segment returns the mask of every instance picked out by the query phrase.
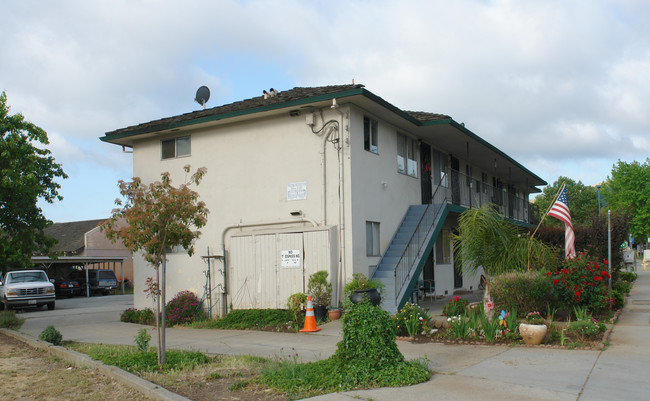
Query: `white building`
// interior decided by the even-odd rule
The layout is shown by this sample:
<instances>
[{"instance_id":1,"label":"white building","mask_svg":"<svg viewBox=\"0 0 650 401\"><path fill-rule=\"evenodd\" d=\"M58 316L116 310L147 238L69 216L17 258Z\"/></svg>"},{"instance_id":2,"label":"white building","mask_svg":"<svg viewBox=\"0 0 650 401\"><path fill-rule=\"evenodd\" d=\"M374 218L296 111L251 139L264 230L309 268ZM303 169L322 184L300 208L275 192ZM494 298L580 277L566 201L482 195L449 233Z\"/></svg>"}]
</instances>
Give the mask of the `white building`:
<instances>
[{"instance_id":1,"label":"white building","mask_svg":"<svg viewBox=\"0 0 650 401\"><path fill-rule=\"evenodd\" d=\"M393 312L408 299L416 282L423 279L435 284L436 295L451 295L455 289L476 289L480 278L455 275L449 235L463 209L494 202L504 215L518 221L528 222L528 195L547 183L498 149L446 115L401 110L357 84L307 88L295 88L221 106L107 132L100 140L133 149L133 173L145 182L159 181L161 172L170 172L173 185L184 181L183 165L191 164L193 169L204 166L209 170L197 191L211 212L191 258L182 249L168 255L168 295L189 289L206 298L210 294L216 314L231 308L285 308L288 295L305 290L309 274L319 270L328 270L334 286L334 302L340 301L342 285L356 272L381 279L386 285L382 307ZM136 256L133 282L141 286L154 270ZM151 306L140 288L135 289L135 307Z\"/></svg>"}]
</instances>

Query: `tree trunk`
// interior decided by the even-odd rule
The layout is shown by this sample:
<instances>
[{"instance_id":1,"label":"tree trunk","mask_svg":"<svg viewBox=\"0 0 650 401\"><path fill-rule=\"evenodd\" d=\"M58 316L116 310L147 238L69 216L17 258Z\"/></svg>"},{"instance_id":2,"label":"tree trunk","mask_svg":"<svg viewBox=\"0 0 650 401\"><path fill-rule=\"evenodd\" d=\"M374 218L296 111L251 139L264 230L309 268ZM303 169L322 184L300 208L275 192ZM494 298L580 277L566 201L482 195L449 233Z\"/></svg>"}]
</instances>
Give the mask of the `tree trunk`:
<instances>
[{"instance_id":1,"label":"tree trunk","mask_svg":"<svg viewBox=\"0 0 650 401\"><path fill-rule=\"evenodd\" d=\"M160 366L162 357L161 348L161 340L162 340L161 336L160 313L160 296L159 292L160 288L160 270L159 266L155 267L156 273L156 286L154 294L156 301L156 312L155 316L156 320L156 327L158 339L157 356L158 363Z\"/></svg>"},{"instance_id":2,"label":"tree trunk","mask_svg":"<svg viewBox=\"0 0 650 401\"><path fill-rule=\"evenodd\" d=\"M166 364L166 341L165 337L166 321L166 270L166 253L163 252L162 266L161 279L161 318L162 322L161 327L161 358L159 361L159 365L162 366Z\"/></svg>"},{"instance_id":3,"label":"tree trunk","mask_svg":"<svg viewBox=\"0 0 650 401\"><path fill-rule=\"evenodd\" d=\"M483 301L484 313L486 317L491 320L494 314L494 303L491 297L489 287L489 279L486 273L485 284L485 288L483 297Z\"/></svg>"}]
</instances>

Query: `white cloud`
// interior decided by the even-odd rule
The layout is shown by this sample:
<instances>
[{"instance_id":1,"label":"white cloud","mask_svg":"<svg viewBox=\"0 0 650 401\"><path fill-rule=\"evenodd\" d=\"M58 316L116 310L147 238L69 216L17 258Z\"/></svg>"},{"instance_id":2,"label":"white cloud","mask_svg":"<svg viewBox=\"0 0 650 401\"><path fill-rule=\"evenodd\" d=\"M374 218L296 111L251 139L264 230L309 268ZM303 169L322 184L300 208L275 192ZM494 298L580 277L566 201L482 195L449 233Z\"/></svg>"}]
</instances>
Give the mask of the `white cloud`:
<instances>
[{"instance_id":1,"label":"white cloud","mask_svg":"<svg viewBox=\"0 0 650 401\"><path fill-rule=\"evenodd\" d=\"M108 182L95 181L92 186L111 186L130 167L118 148L97 140L105 131L198 109L192 98L198 86L208 85L212 93L209 107L259 95L262 89L347 83L354 79L399 108L447 113L551 183L561 174L587 182L603 180L617 159L642 160L647 156L650 88L650 32L646 28L650 5L642 1L577 0L523 1L516 0L408 1L268 1L73 1L44 2L28 0L4 4L0 43L6 62L0 63L0 90L5 89L12 108L49 132L55 156L67 170L92 167L117 171L113 175L101 174ZM72 191L90 185L70 179Z\"/></svg>"}]
</instances>

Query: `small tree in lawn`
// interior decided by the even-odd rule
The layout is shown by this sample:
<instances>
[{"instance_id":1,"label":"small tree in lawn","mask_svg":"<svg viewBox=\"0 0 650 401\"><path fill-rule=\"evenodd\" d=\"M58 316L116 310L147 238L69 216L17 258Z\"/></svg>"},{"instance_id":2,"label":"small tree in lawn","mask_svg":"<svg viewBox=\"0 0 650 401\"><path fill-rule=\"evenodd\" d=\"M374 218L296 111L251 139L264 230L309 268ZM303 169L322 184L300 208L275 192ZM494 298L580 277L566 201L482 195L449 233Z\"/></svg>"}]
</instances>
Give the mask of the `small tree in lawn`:
<instances>
[{"instance_id":1,"label":"small tree in lawn","mask_svg":"<svg viewBox=\"0 0 650 401\"><path fill-rule=\"evenodd\" d=\"M119 198L116 203L120 208L114 210L110 219L102 227L108 238L115 242L120 239L131 252L141 252L145 260L154 266L156 275L154 284L148 283L148 289L156 301L156 325L158 333L158 363L163 366L166 362L165 341L165 302L166 250L181 245L191 257L194 251L193 245L196 238L200 236L200 231L192 231L206 225L208 210L203 202L198 200L198 193L189 188L191 184L198 185L208 170L202 166L186 182L177 188L171 185L169 172L161 173L161 180L147 185L143 184L140 178L135 177L132 182L119 181L120 192L126 199L124 206ZM187 164L184 168L185 174L190 174L191 167ZM118 221L126 221L127 225L119 226Z\"/></svg>"}]
</instances>

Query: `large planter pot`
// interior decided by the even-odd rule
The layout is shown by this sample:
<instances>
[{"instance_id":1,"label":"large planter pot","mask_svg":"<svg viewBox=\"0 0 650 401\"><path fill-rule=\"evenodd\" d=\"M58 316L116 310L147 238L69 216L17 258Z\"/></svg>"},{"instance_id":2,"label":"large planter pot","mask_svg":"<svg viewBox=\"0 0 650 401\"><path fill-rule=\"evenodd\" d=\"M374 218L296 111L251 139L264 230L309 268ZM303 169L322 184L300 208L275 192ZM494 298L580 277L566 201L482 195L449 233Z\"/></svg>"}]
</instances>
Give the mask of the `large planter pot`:
<instances>
[{"instance_id":1,"label":"large planter pot","mask_svg":"<svg viewBox=\"0 0 650 401\"><path fill-rule=\"evenodd\" d=\"M547 332L547 325L535 325L531 324L521 323L519 327L519 331L522 338L525 343L529 345L536 345L541 344L545 337Z\"/></svg>"},{"instance_id":2,"label":"large planter pot","mask_svg":"<svg viewBox=\"0 0 650 401\"><path fill-rule=\"evenodd\" d=\"M381 301L381 295L375 287L370 289L365 289L357 290L353 291L350 295L350 299L352 303L356 304L361 302L366 299L374 306L378 306Z\"/></svg>"},{"instance_id":3,"label":"large planter pot","mask_svg":"<svg viewBox=\"0 0 650 401\"><path fill-rule=\"evenodd\" d=\"M325 320L325 318L327 315L327 308L326 306L318 305L314 305L314 315L317 322L321 322Z\"/></svg>"}]
</instances>

